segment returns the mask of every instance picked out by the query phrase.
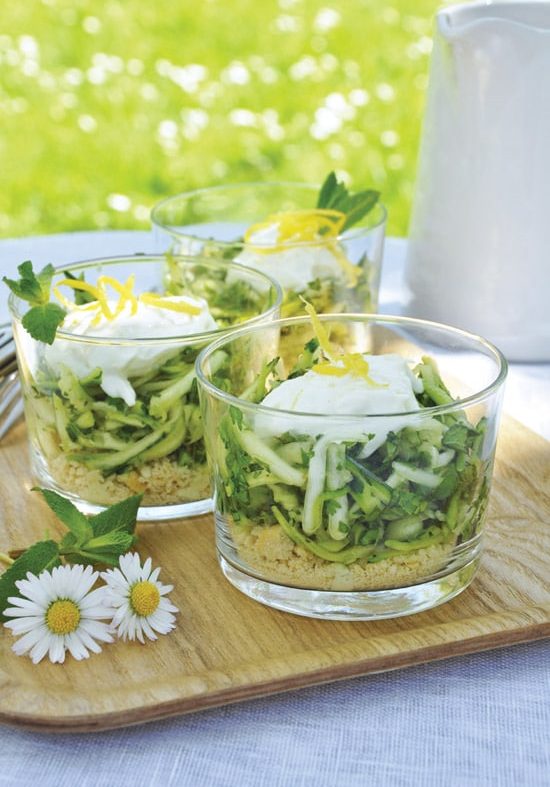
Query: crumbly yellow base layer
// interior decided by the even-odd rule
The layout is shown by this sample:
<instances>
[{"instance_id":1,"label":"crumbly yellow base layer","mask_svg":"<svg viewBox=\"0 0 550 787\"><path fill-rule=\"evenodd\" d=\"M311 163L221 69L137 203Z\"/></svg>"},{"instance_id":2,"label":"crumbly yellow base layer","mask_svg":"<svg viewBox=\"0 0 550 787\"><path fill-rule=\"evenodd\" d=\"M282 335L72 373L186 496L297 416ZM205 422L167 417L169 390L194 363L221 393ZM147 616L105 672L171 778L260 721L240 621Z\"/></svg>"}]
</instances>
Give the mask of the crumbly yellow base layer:
<instances>
[{"instance_id":1,"label":"crumbly yellow base layer","mask_svg":"<svg viewBox=\"0 0 550 787\"><path fill-rule=\"evenodd\" d=\"M161 458L120 474L114 474L104 477L99 470L91 470L76 462L68 460L61 454L48 462L48 469L52 477L61 488L74 494L89 502L100 505L109 505L137 493L143 493L142 505L167 505L197 501L210 497L210 486L207 465L191 468L181 467L168 457Z\"/></svg>"},{"instance_id":2,"label":"crumbly yellow base layer","mask_svg":"<svg viewBox=\"0 0 550 787\"><path fill-rule=\"evenodd\" d=\"M298 587L336 591L371 590L400 587L420 582L444 567L452 550L452 544L433 545L411 553L393 556L377 563L358 561L350 565L328 562L312 554L303 547L292 542L279 526L258 526L248 529L231 525L231 534L240 559L269 581Z\"/></svg>"}]
</instances>

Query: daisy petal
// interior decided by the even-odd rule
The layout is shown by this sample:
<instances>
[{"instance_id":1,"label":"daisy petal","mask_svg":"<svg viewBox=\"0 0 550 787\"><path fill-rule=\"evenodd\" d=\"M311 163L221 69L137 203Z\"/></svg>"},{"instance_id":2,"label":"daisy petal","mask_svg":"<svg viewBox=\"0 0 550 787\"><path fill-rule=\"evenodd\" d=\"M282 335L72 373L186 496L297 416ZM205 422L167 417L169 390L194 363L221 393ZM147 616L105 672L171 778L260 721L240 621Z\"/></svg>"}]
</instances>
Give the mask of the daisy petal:
<instances>
[{"instance_id":1,"label":"daisy petal","mask_svg":"<svg viewBox=\"0 0 550 787\"><path fill-rule=\"evenodd\" d=\"M142 629L146 636L151 640L157 640L158 638L151 627L147 619L142 619L141 624Z\"/></svg>"},{"instance_id":2,"label":"daisy petal","mask_svg":"<svg viewBox=\"0 0 550 787\"><path fill-rule=\"evenodd\" d=\"M34 629L36 629L39 624L43 622L43 616L35 616L33 617L21 617L15 620L6 622L4 626L10 630L14 636L18 636Z\"/></svg>"},{"instance_id":3,"label":"daisy petal","mask_svg":"<svg viewBox=\"0 0 550 787\"><path fill-rule=\"evenodd\" d=\"M84 630L80 628L78 635L80 638L83 645L93 652L98 654L102 650L100 645Z\"/></svg>"},{"instance_id":4,"label":"daisy petal","mask_svg":"<svg viewBox=\"0 0 550 787\"><path fill-rule=\"evenodd\" d=\"M26 578L15 582L20 595L9 598L10 607L5 610L6 617L12 618L4 624L17 639L12 648L17 655L28 654L35 664L47 655L52 663L64 663L67 649L76 660L87 658L90 652L100 652L101 648L97 641L113 642L109 623L104 623L99 620L111 621L113 614L106 587L92 589L99 576L90 565L55 566L51 571L45 570L36 576L28 572Z\"/></svg>"},{"instance_id":5,"label":"daisy petal","mask_svg":"<svg viewBox=\"0 0 550 787\"><path fill-rule=\"evenodd\" d=\"M67 635L66 640L66 645L69 650L71 654L76 660L80 660L85 659L89 657L89 653L82 642L81 638L79 637L74 632Z\"/></svg>"},{"instance_id":6,"label":"daisy petal","mask_svg":"<svg viewBox=\"0 0 550 787\"><path fill-rule=\"evenodd\" d=\"M45 610L40 608L36 604L32 607L27 609L14 607L9 607L3 611L4 616L11 617L27 617L44 616Z\"/></svg>"},{"instance_id":7,"label":"daisy petal","mask_svg":"<svg viewBox=\"0 0 550 787\"><path fill-rule=\"evenodd\" d=\"M28 632L23 636L14 644L12 649L19 655L22 655L35 646L44 636L44 631L39 628L36 628Z\"/></svg>"},{"instance_id":8,"label":"daisy petal","mask_svg":"<svg viewBox=\"0 0 550 787\"><path fill-rule=\"evenodd\" d=\"M34 664L36 664L41 661L49 650L50 642L49 635L48 633L38 640L38 641L31 650L29 654ZM16 648L17 643L13 646L13 650L17 653Z\"/></svg>"},{"instance_id":9,"label":"daisy petal","mask_svg":"<svg viewBox=\"0 0 550 787\"><path fill-rule=\"evenodd\" d=\"M105 642L112 642L113 639L109 632L109 625L97 621L85 620L81 624L81 629L91 636Z\"/></svg>"},{"instance_id":10,"label":"daisy petal","mask_svg":"<svg viewBox=\"0 0 550 787\"><path fill-rule=\"evenodd\" d=\"M64 637L57 635L51 637L49 649L49 658L52 663L63 663L65 659L65 654Z\"/></svg>"},{"instance_id":11,"label":"daisy petal","mask_svg":"<svg viewBox=\"0 0 550 787\"><path fill-rule=\"evenodd\" d=\"M15 584L21 595L42 606L47 606L50 597L48 591L38 579L29 573L28 572L26 580L19 580L15 582Z\"/></svg>"},{"instance_id":12,"label":"daisy petal","mask_svg":"<svg viewBox=\"0 0 550 787\"><path fill-rule=\"evenodd\" d=\"M141 570L141 579L148 579L151 572L152 561L150 557L148 557L145 562Z\"/></svg>"},{"instance_id":13,"label":"daisy petal","mask_svg":"<svg viewBox=\"0 0 550 787\"><path fill-rule=\"evenodd\" d=\"M43 610L44 606L37 603L29 599L18 596L8 597L8 602L22 609L30 609Z\"/></svg>"}]
</instances>

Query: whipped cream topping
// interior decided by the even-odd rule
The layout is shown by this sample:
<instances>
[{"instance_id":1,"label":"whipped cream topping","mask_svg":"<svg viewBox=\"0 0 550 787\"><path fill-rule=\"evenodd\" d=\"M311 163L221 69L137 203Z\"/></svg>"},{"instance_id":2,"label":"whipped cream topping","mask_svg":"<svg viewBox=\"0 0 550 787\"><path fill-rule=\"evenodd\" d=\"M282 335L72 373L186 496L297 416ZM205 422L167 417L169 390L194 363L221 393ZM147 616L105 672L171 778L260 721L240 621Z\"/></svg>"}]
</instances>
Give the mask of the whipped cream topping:
<instances>
[{"instance_id":1,"label":"whipped cream topping","mask_svg":"<svg viewBox=\"0 0 550 787\"><path fill-rule=\"evenodd\" d=\"M275 278L284 289L302 292L307 288L308 284L318 278L329 278L345 282L346 278L337 256L326 242L301 244L269 251L269 245L278 245L278 225L274 222L272 225L259 229L247 238L248 246L235 258L235 262L254 268ZM259 246L254 249L254 242Z\"/></svg>"},{"instance_id":2,"label":"whipped cream topping","mask_svg":"<svg viewBox=\"0 0 550 787\"><path fill-rule=\"evenodd\" d=\"M396 354L374 355L366 354L362 356L369 366L369 377L378 385L373 385L365 378L352 374L334 376L316 373L313 369L301 376L284 381L264 398L261 405L278 410L285 410L313 414L309 416L291 416L286 413L274 414L261 413L256 416L255 427L261 435L274 436L289 432L326 437L335 442L353 439L359 441L369 435L365 456L376 450L386 439L389 431L397 431L408 425L417 425L419 418L413 414L420 409L415 394L423 391L423 384L411 371L405 359ZM364 430L356 421L347 424L331 422L331 415L365 416ZM368 414L377 414L376 418L369 419ZM408 411L408 416L394 416Z\"/></svg>"},{"instance_id":3,"label":"whipped cream topping","mask_svg":"<svg viewBox=\"0 0 550 787\"><path fill-rule=\"evenodd\" d=\"M114 339L111 344L104 341L100 343L86 342L56 338L53 345L45 347L45 360L54 373L59 372L62 367L67 367L79 378L85 377L99 367L102 371L101 387L107 395L121 398L131 407L136 401L136 394L128 378L141 375L162 364L181 350L178 346L150 343L124 345L123 339L150 339L192 335L215 330L218 326L209 311L207 302L203 299L193 298L186 295L164 297L165 302L176 304L187 304L201 309L198 315L164 308L138 300L134 314L128 301L121 312L110 320L97 310L76 306L68 313L62 325L62 330L72 334L76 337L96 337L103 340ZM118 302L108 301L109 310L116 312Z\"/></svg>"}]
</instances>

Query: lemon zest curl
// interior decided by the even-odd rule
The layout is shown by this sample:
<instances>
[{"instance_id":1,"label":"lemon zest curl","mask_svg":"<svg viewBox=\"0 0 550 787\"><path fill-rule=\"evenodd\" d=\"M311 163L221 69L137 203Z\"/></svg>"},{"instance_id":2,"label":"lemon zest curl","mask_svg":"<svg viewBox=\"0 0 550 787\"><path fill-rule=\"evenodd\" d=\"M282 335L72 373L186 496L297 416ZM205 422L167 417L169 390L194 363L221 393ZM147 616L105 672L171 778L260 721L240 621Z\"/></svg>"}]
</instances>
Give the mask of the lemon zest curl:
<instances>
[{"instance_id":1,"label":"lemon zest curl","mask_svg":"<svg viewBox=\"0 0 550 787\"><path fill-rule=\"evenodd\" d=\"M64 307L71 310L77 308L83 311L97 311L91 323L92 326L97 326L103 318L112 321L121 314L128 303L130 307L130 313L133 317L137 312L139 302L158 308L196 316L200 314L202 310L200 306L182 301L178 303L167 296L151 292L146 292L136 296L134 292L135 276L131 275L126 282L122 283L110 276L103 275L98 277L96 285L76 279L62 279L53 288L54 294ZM60 287L67 287L85 292L92 296L94 301L77 306L75 302L69 300L61 291ZM114 311L110 308L107 293L108 287L114 290L119 297Z\"/></svg>"}]
</instances>

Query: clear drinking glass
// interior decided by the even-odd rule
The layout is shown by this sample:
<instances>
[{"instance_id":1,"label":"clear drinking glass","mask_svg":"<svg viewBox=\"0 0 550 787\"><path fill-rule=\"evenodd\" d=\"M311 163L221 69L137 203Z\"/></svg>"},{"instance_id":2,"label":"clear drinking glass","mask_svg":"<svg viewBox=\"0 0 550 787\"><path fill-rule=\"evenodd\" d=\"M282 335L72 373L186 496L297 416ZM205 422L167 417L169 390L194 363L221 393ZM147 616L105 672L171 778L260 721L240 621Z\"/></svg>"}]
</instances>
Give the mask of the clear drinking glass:
<instances>
[{"instance_id":1,"label":"clear drinking glass","mask_svg":"<svg viewBox=\"0 0 550 787\"><path fill-rule=\"evenodd\" d=\"M319 313L349 312L375 312L377 308L386 218L385 208L379 204L353 227L335 236L305 241L279 240L273 234L273 223L284 214L289 237L293 237L293 227L301 226L303 235L304 225L294 223L311 221L310 211L315 208L319 188L313 185L281 182L277 183L248 183L200 189L165 199L153 208L151 217L158 234L168 237L170 248L178 253L203 255L226 259L262 270L280 282L285 294L281 316L291 316L302 313L301 295L313 304ZM332 219L328 216L328 227Z\"/></svg>"},{"instance_id":2,"label":"clear drinking glass","mask_svg":"<svg viewBox=\"0 0 550 787\"><path fill-rule=\"evenodd\" d=\"M212 343L196 360L207 452L214 488L217 543L221 568L227 579L244 593L265 604L297 614L330 619L372 619L400 616L428 609L456 596L469 585L478 567L494 457L506 362L498 350L480 337L446 326L414 319L368 315L326 315L320 318L334 345L356 366L359 353L374 356L369 365L394 364L417 388L413 403L401 404L399 395L378 413L374 400L365 405L365 414L348 415L348 402L358 378L335 390L343 405L331 404L323 386L328 377L308 371L312 381L303 411L291 408L296 394L281 399L283 386L294 383L315 350L313 342L301 355L292 333L302 341L315 335L308 318L291 318L237 331ZM278 408L261 405L262 372L285 380L268 395L280 398ZM288 410L278 409L285 400Z\"/></svg>"},{"instance_id":3,"label":"clear drinking glass","mask_svg":"<svg viewBox=\"0 0 550 787\"><path fill-rule=\"evenodd\" d=\"M204 513L212 508L194 366L195 357L204 346L239 324L251 325L277 318L283 293L277 284L261 273L221 261L192 258L137 255L88 261L58 269L52 283L61 292L60 282L68 277L85 277L85 282L94 285L105 276L110 288L135 276L134 295L149 293L149 302L160 294L185 294L204 299L218 327L185 332L174 310L161 310L161 328L152 324L150 316L134 316L124 322L106 323L108 333L89 327L84 335L68 328L58 330L52 346L34 340L20 322L29 305L12 295L10 302L23 394L33 474L38 483L70 497L84 511L93 512L135 493L144 493L138 519L167 519ZM98 301L80 305L79 310L97 309ZM117 289L108 290L114 293L113 310L121 303Z\"/></svg>"}]
</instances>

